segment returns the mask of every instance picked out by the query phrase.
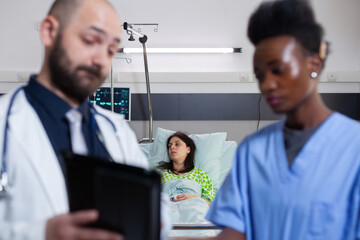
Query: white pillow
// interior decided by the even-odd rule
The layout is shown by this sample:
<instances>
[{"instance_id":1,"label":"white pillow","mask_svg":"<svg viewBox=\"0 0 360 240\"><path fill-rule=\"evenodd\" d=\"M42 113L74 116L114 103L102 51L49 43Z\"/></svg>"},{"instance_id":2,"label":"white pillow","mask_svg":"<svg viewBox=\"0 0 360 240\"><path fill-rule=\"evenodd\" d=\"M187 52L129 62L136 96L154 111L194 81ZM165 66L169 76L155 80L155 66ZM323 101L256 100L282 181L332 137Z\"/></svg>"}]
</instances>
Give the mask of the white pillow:
<instances>
[{"instance_id":1,"label":"white pillow","mask_svg":"<svg viewBox=\"0 0 360 240\"><path fill-rule=\"evenodd\" d=\"M220 188L224 180L228 174L232 166L234 157L237 147L237 143L234 141L225 141L222 152L221 161L221 169L219 179L219 186Z\"/></svg>"},{"instance_id":2,"label":"white pillow","mask_svg":"<svg viewBox=\"0 0 360 240\"><path fill-rule=\"evenodd\" d=\"M196 146L195 158L194 161L195 166L207 172L207 173L213 182L215 188L218 189L220 184L220 180L219 180L221 168L221 158L223 146L227 136L227 132L218 132L220 133L200 134L193 134L189 135L193 140ZM153 144L150 150L149 162L151 168L156 168L161 161L169 162L170 160L168 156L167 147L166 145L168 137L174 133L175 131L158 128L155 137Z\"/></svg>"}]
</instances>

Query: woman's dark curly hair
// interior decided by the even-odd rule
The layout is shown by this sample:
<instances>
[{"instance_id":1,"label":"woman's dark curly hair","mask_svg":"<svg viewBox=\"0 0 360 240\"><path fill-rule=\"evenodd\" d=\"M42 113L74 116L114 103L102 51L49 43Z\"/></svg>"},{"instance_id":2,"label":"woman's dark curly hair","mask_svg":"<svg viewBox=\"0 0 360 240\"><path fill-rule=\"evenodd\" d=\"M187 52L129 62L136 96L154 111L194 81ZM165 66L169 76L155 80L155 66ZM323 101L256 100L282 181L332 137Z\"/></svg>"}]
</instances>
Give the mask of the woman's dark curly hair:
<instances>
[{"instance_id":1,"label":"woman's dark curly hair","mask_svg":"<svg viewBox=\"0 0 360 240\"><path fill-rule=\"evenodd\" d=\"M182 132L178 131L168 137L167 144L167 149L169 149L169 144L170 140L174 137L178 137L180 139L185 143L187 147L190 147L190 151L185 160L184 165L185 165L183 170L182 170L177 173L183 173L191 171L194 167L194 159L196 148L194 141L186 134ZM158 169L164 169L169 170L173 173L173 163L169 155L170 160L170 162L160 162ZM169 151L167 151L168 153L169 154Z\"/></svg>"},{"instance_id":2,"label":"woman's dark curly hair","mask_svg":"<svg viewBox=\"0 0 360 240\"><path fill-rule=\"evenodd\" d=\"M321 44L323 40L323 29L319 23L317 23L312 9L308 1L306 0L277 0L269 2L263 2L250 17L247 33L250 40L255 46L264 39L284 35L289 35L294 37L303 47L305 49L311 53L319 53ZM322 60L325 60L327 50L326 48L325 54Z\"/></svg>"}]
</instances>

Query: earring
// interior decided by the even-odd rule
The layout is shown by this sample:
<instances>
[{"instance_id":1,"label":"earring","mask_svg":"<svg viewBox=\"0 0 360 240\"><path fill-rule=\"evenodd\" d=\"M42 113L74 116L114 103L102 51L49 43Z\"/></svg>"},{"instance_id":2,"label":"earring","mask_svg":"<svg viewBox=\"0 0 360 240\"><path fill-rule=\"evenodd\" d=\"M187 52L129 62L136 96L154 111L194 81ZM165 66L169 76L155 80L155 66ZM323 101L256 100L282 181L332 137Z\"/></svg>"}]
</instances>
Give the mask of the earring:
<instances>
[{"instance_id":1,"label":"earring","mask_svg":"<svg viewBox=\"0 0 360 240\"><path fill-rule=\"evenodd\" d=\"M311 74L311 78L315 79L318 75L316 72L312 72Z\"/></svg>"}]
</instances>

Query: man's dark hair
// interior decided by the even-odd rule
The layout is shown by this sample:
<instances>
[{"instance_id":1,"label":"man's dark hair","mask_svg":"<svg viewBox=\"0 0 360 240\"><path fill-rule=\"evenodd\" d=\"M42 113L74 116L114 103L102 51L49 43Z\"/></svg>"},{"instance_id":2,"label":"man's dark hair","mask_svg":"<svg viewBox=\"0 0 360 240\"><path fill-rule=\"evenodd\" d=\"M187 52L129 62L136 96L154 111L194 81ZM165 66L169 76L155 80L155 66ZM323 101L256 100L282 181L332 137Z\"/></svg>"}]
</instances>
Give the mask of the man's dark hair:
<instances>
[{"instance_id":1,"label":"man's dark hair","mask_svg":"<svg viewBox=\"0 0 360 240\"><path fill-rule=\"evenodd\" d=\"M312 9L307 0L278 0L270 2L263 2L251 16L248 26L248 36L251 42L256 46L258 43L267 38L284 35L289 35L293 37L301 44L303 48L307 50L311 53L319 53L319 49L323 38L323 30L320 24L317 23Z\"/></svg>"},{"instance_id":2,"label":"man's dark hair","mask_svg":"<svg viewBox=\"0 0 360 240\"><path fill-rule=\"evenodd\" d=\"M186 134L182 132L178 131L177 131L168 138L166 147L169 149L169 143L172 137L177 137L180 139L185 143L187 147L190 147L190 151L185 160L184 165L184 169L178 172L179 173L183 173L190 172L194 167L194 159L196 148L194 141ZM160 162L158 169L164 169L169 170L173 173L173 164L171 159L169 155L170 161L171 162ZM169 154L169 151L167 151L167 154Z\"/></svg>"}]
</instances>

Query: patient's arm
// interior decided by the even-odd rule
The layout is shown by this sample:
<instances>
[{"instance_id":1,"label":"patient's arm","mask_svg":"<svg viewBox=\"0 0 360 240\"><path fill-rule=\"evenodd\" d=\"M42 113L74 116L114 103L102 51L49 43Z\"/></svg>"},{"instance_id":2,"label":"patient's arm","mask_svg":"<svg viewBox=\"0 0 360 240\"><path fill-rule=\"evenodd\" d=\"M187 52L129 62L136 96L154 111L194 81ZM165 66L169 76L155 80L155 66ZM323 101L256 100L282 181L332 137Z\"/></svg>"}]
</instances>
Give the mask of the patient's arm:
<instances>
[{"instance_id":1,"label":"patient's arm","mask_svg":"<svg viewBox=\"0 0 360 240\"><path fill-rule=\"evenodd\" d=\"M186 199L199 197L198 195L186 194L181 194L176 196L176 200L173 200L174 202L181 201ZM204 199L209 206L210 206L210 202L207 200L203 198L203 201Z\"/></svg>"},{"instance_id":2,"label":"patient's arm","mask_svg":"<svg viewBox=\"0 0 360 240\"><path fill-rule=\"evenodd\" d=\"M246 238L245 234L239 232L231 228L225 228L220 234L215 237L203 238L178 238L175 240L246 240Z\"/></svg>"},{"instance_id":3,"label":"patient's arm","mask_svg":"<svg viewBox=\"0 0 360 240\"><path fill-rule=\"evenodd\" d=\"M186 200L187 199L199 197L198 195L188 194L179 194L181 195L176 195L176 200L174 200L174 202Z\"/></svg>"}]
</instances>

